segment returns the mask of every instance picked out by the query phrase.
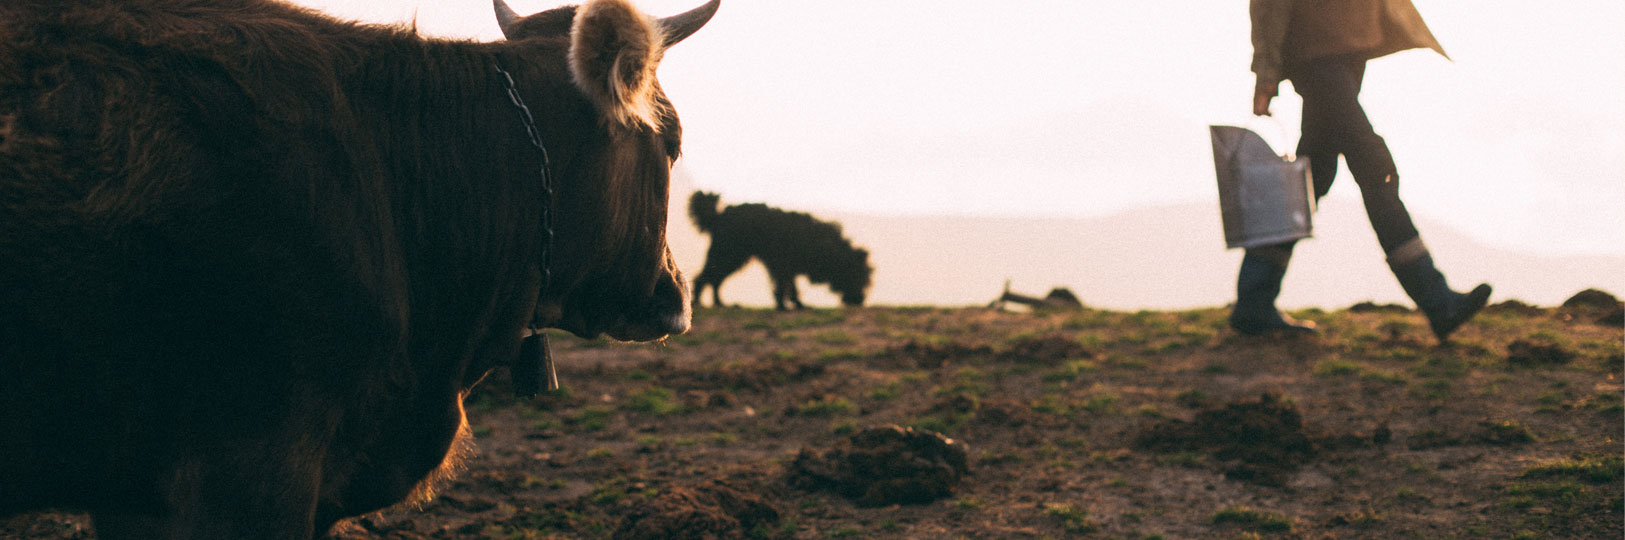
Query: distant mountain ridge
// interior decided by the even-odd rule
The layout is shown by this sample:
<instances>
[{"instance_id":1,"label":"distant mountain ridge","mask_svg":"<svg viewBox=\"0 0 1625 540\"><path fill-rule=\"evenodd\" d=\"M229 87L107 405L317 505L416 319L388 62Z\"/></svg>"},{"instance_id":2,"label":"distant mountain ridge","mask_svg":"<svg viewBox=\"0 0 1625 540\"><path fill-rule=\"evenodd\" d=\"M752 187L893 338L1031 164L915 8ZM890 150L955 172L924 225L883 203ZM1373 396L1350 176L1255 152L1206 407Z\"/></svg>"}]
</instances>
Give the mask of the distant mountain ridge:
<instances>
[{"instance_id":1,"label":"distant mountain ridge","mask_svg":"<svg viewBox=\"0 0 1625 540\"><path fill-rule=\"evenodd\" d=\"M869 303L889 305L982 305L997 298L1007 278L1015 291L1040 296L1052 287L1067 286L1088 306L1118 310L1177 309L1225 305L1234 299L1234 277L1242 252L1224 249L1217 203L1148 208L1097 218L890 217L813 212L821 218L839 221L855 243L869 248L876 271ZM1300 243L1283 288L1281 306L1337 309L1363 301L1411 305L1389 271L1358 200L1328 200L1315 218L1316 237ZM1556 305L1584 288L1598 288L1617 295L1625 291L1625 257L1603 256L1550 257L1521 254L1482 245L1440 223L1418 219L1425 240L1454 288L1467 289L1483 281L1496 286L1491 302L1513 299L1536 305ZM709 240L696 231L686 216L687 191L674 191L669 236L674 254L684 272L698 272ZM757 262L724 283L724 302L754 306L772 305L766 276ZM826 289L801 285L807 304L822 307L839 305Z\"/></svg>"}]
</instances>

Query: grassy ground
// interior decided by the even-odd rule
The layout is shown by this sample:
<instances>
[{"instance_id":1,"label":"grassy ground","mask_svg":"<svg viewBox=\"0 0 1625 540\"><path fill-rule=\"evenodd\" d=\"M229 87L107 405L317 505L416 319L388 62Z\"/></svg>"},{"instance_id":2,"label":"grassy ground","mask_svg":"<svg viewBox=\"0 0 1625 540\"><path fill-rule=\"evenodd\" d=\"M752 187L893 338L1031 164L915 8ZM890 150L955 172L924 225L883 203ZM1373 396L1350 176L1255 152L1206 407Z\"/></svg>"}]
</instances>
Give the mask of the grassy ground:
<instances>
[{"instance_id":1,"label":"grassy ground","mask_svg":"<svg viewBox=\"0 0 1625 540\"><path fill-rule=\"evenodd\" d=\"M653 346L558 338L554 340L564 391L532 400L515 400L500 372L471 399L468 413L481 450L434 502L360 518L337 535L346 539L453 538L1222 538L1621 538L1625 509L1622 327L1585 310L1535 308L1513 303L1493 307L1460 331L1450 345L1437 345L1420 315L1394 306L1294 313L1322 324L1318 338L1280 339L1240 337L1225 328L1224 311L1024 313L971 308L874 308L783 313L751 309L700 310L692 332ZM811 488L793 473L798 454L826 452L862 429L887 423L936 430L965 447L969 470L946 497L924 504L861 506L836 492ZM11 520L0 531L29 538L88 538L75 516L47 515Z\"/></svg>"}]
</instances>

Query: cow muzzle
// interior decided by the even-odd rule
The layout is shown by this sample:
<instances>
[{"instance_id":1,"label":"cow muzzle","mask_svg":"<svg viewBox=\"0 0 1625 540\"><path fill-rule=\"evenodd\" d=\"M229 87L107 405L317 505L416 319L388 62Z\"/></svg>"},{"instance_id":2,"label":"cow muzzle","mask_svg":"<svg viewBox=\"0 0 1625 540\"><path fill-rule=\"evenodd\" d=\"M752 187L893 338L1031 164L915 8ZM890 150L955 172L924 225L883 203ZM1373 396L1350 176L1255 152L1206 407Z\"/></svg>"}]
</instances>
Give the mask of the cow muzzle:
<instances>
[{"instance_id":1,"label":"cow muzzle","mask_svg":"<svg viewBox=\"0 0 1625 540\"><path fill-rule=\"evenodd\" d=\"M684 333L690 328L692 314L688 298L688 287L683 277L673 264L668 254L652 293L642 306L624 313L603 332L615 339L625 341L654 341L671 335Z\"/></svg>"}]
</instances>

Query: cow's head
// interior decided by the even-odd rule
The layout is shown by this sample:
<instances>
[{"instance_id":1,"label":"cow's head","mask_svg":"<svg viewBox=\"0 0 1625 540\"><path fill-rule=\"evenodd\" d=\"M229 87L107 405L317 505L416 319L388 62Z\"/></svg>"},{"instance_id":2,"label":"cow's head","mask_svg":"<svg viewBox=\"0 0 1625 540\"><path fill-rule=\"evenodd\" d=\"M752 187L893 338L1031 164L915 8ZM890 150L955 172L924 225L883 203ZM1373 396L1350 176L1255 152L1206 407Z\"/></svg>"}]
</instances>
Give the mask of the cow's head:
<instances>
[{"instance_id":1,"label":"cow's head","mask_svg":"<svg viewBox=\"0 0 1625 540\"><path fill-rule=\"evenodd\" d=\"M552 112L537 120L553 151L555 248L551 257L552 281L539 299L535 319L542 325L561 328L585 337L604 333L621 340L651 340L688 330L690 319L687 288L665 242L670 169L679 152L681 131L676 114L654 75L666 49L692 34L709 20L720 2L715 0L687 13L663 19L647 17L625 0L591 0L578 7L565 7L520 18L501 0L493 0L498 21L509 44L549 51L563 49L570 85L565 100L549 99Z\"/></svg>"}]
</instances>

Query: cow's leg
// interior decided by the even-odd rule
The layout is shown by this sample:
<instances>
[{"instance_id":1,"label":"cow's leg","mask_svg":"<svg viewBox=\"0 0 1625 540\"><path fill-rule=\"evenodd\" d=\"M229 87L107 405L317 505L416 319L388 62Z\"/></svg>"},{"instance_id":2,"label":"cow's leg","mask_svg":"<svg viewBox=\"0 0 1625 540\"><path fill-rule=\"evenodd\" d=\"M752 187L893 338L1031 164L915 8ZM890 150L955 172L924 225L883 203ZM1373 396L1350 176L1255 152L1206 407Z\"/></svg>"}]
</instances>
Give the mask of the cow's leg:
<instances>
[{"instance_id":1,"label":"cow's leg","mask_svg":"<svg viewBox=\"0 0 1625 540\"><path fill-rule=\"evenodd\" d=\"M703 287L708 286L712 287L713 297L713 306L718 308L725 307L720 297L720 286L724 280L744 266L750 258L749 254L719 248L725 241L719 242L714 235L712 244L708 250L705 263L700 272L695 278L695 293L693 301L696 306L700 304L700 294Z\"/></svg>"}]
</instances>

